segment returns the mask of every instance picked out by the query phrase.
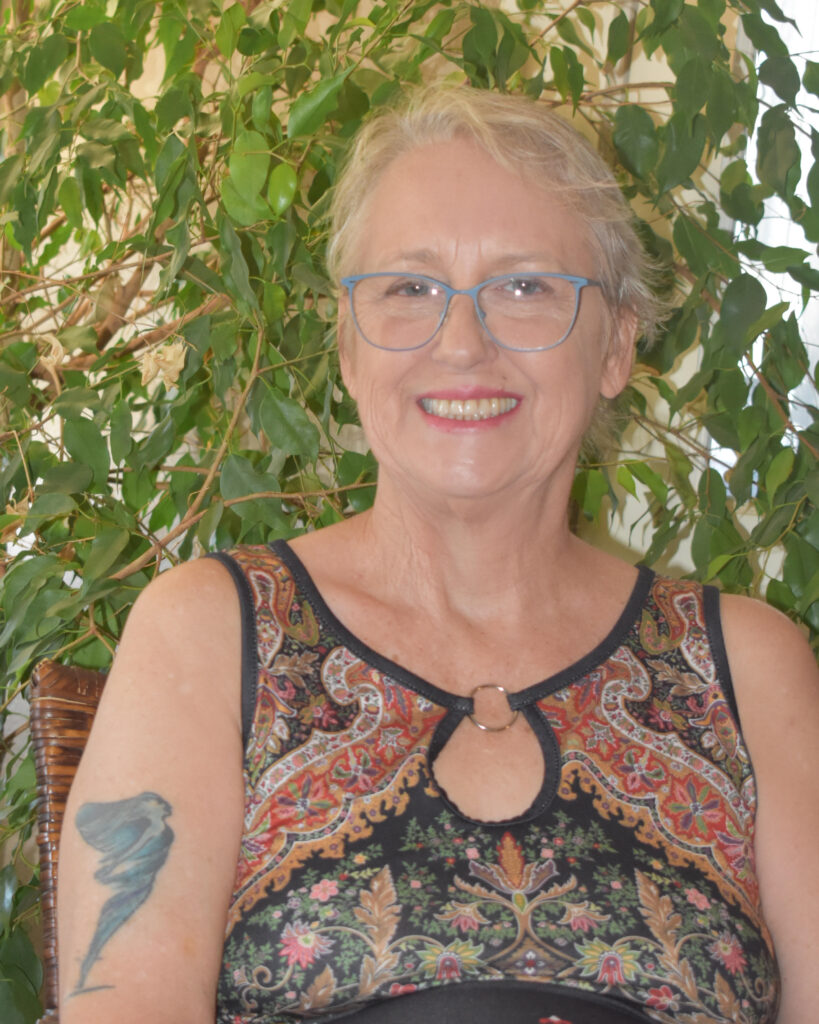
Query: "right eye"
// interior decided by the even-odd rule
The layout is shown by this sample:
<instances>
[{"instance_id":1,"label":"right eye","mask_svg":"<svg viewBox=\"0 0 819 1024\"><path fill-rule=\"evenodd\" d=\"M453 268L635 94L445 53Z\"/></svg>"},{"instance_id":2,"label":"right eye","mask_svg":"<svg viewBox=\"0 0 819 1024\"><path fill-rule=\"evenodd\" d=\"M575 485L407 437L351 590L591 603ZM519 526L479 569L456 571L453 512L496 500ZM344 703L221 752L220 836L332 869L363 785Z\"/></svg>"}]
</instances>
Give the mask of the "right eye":
<instances>
[{"instance_id":1,"label":"right eye","mask_svg":"<svg viewBox=\"0 0 819 1024\"><path fill-rule=\"evenodd\" d=\"M385 298L400 297L412 299L421 299L437 295L438 291L433 282L422 278L404 277L389 279L384 292Z\"/></svg>"}]
</instances>

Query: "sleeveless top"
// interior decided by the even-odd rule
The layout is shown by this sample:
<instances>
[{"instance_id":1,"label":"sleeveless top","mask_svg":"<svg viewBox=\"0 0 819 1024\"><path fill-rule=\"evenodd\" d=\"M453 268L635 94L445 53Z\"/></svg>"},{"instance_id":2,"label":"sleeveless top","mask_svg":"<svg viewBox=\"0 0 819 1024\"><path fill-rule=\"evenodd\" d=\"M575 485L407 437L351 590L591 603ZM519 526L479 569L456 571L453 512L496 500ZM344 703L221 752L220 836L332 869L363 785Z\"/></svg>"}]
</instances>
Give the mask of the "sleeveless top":
<instances>
[{"instance_id":1,"label":"sleeveless top","mask_svg":"<svg viewBox=\"0 0 819 1024\"><path fill-rule=\"evenodd\" d=\"M424 1020L533 1024L621 1024L634 1021L697 1024L774 1024L780 983L771 939L763 920L753 854L755 795L752 767L741 736L720 625L717 590L659 576L642 566L628 604L607 638L572 667L507 698L526 718L544 749L545 782L532 807L519 819L489 824L464 818L436 784L429 766L473 703L430 684L367 647L334 618L296 555L283 541L215 555L230 571L240 595L243 627L244 828L218 987L216 1024L286 1024L306 1020L407 1024Z\"/></svg>"}]
</instances>

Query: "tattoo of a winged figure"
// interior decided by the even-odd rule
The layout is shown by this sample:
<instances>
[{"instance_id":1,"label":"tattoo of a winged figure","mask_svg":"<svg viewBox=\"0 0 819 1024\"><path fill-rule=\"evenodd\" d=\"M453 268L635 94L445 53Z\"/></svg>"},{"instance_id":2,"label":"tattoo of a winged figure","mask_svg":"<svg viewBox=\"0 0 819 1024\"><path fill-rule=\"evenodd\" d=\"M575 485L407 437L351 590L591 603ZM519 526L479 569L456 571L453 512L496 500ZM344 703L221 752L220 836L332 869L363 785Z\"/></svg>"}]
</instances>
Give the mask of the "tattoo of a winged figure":
<instances>
[{"instance_id":1,"label":"tattoo of a winged figure","mask_svg":"<svg viewBox=\"0 0 819 1024\"><path fill-rule=\"evenodd\" d=\"M154 792L143 792L137 796L113 802L83 804L78 811L74 822L84 841L101 853L102 857L94 878L112 889L113 893L102 907L92 940L80 968L80 976L73 995L90 990L86 985L88 973L100 957L104 945L147 899L153 888L157 874L165 862L174 836L173 831L164 821L172 813L171 804Z\"/></svg>"}]
</instances>

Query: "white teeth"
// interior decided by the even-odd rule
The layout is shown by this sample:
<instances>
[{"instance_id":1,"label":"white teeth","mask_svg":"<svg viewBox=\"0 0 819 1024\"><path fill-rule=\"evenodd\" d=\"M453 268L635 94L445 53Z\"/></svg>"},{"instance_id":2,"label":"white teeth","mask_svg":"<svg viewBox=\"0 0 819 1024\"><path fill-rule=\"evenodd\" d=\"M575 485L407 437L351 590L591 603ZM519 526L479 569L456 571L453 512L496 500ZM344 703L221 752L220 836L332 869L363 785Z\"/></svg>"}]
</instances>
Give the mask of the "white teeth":
<instances>
[{"instance_id":1,"label":"white teeth","mask_svg":"<svg viewBox=\"0 0 819 1024\"><path fill-rule=\"evenodd\" d=\"M425 398L420 400L421 407L428 413L440 418L469 421L477 421L496 417L510 411L518 405L518 400L510 397L493 397L489 398L458 400L459 399Z\"/></svg>"}]
</instances>

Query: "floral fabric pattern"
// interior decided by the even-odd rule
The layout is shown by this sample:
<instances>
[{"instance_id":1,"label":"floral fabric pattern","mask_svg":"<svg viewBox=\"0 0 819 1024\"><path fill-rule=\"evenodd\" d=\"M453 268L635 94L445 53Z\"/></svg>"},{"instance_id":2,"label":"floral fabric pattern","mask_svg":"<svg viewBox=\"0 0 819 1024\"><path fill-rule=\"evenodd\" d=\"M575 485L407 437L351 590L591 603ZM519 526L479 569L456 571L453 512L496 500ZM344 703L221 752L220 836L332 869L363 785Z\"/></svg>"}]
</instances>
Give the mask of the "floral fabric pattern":
<instances>
[{"instance_id":1,"label":"floral fabric pattern","mask_svg":"<svg viewBox=\"0 0 819 1024\"><path fill-rule=\"evenodd\" d=\"M288 548L240 548L230 554L242 571L255 616L256 699L245 757L245 828L225 943L217 1013L218 1024L285 1024L308 1019L330 1020L369 1003L462 982L529 982L574 995L581 1021L585 999L627 1005L635 1019L680 1024L773 1024L778 1003L778 976L772 945L761 915L753 858L754 787L752 771L723 679L701 585L644 575L626 622L593 667L579 674L569 670L521 695L558 742L561 769L554 797L529 820L487 826L463 818L440 796L426 758L437 726L452 710L423 693L397 665L390 672L338 626Z\"/></svg>"}]
</instances>

